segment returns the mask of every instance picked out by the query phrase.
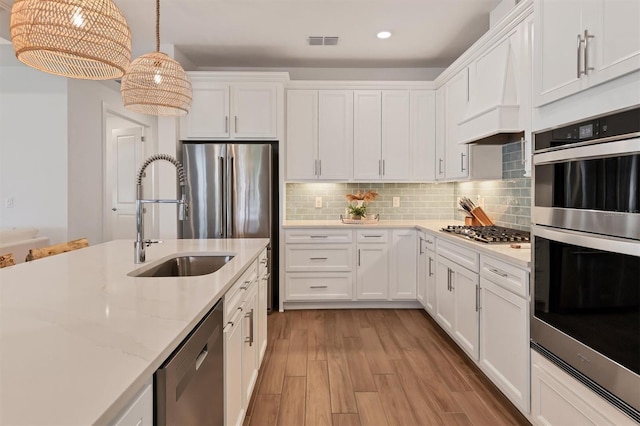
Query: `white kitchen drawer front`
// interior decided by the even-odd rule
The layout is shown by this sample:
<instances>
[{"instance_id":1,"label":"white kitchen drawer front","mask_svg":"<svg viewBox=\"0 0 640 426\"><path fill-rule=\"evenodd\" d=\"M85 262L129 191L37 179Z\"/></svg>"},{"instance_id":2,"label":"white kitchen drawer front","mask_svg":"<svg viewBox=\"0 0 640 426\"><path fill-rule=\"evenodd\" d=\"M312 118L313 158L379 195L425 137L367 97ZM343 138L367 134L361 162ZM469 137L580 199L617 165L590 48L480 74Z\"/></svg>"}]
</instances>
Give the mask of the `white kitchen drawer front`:
<instances>
[{"instance_id":1,"label":"white kitchen drawer front","mask_svg":"<svg viewBox=\"0 0 640 426\"><path fill-rule=\"evenodd\" d=\"M475 252L474 250L468 249L438 238L436 248L437 253L476 273L479 271L479 253Z\"/></svg>"},{"instance_id":2,"label":"white kitchen drawer front","mask_svg":"<svg viewBox=\"0 0 640 426\"><path fill-rule=\"evenodd\" d=\"M257 262L254 261L251 265L225 294L224 297L224 304L225 312L224 319L225 323L230 320L234 313L240 306L245 296L250 288L257 280Z\"/></svg>"},{"instance_id":3,"label":"white kitchen drawer front","mask_svg":"<svg viewBox=\"0 0 640 426\"><path fill-rule=\"evenodd\" d=\"M287 273L285 276L286 298L289 301L322 300L351 300L353 296L353 277L351 273Z\"/></svg>"},{"instance_id":4,"label":"white kitchen drawer front","mask_svg":"<svg viewBox=\"0 0 640 426\"><path fill-rule=\"evenodd\" d=\"M320 272L325 271L344 272L348 272L352 270L354 261L353 249L353 245L341 244L334 245L324 244L320 245L316 244L310 245L290 245L286 246L285 266L287 272L308 272L315 271Z\"/></svg>"},{"instance_id":5,"label":"white kitchen drawer front","mask_svg":"<svg viewBox=\"0 0 640 426\"><path fill-rule=\"evenodd\" d=\"M435 251L436 241L435 236L425 232L424 234L423 245L423 250L430 250Z\"/></svg>"},{"instance_id":6,"label":"white kitchen drawer front","mask_svg":"<svg viewBox=\"0 0 640 426\"><path fill-rule=\"evenodd\" d=\"M488 256L481 255L481 267L480 272L481 276L511 292L522 297L528 297L529 291L529 272L516 267L510 264Z\"/></svg>"},{"instance_id":7,"label":"white kitchen drawer front","mask_svg":"<svg viewBox=\"0 0 640 426\"><path fill-rule=\"evenodd\" d=\"M291 229L285 231L285 243L291 244L298 243L351 243L353 240L353 232L349 229Z\"/></svg>"},{"instance_id":8,"label":"white kitchen drawer front","mask_svg":"<svg viewBox=\"0 0 640 426\"><path fill-rule=\"evenodd\" d=\"M357 233L356 240L359 243L383 243L388 241L388 230L369 229L371 230L357 230L356 233Z\"/></svg>"}]
</instances>

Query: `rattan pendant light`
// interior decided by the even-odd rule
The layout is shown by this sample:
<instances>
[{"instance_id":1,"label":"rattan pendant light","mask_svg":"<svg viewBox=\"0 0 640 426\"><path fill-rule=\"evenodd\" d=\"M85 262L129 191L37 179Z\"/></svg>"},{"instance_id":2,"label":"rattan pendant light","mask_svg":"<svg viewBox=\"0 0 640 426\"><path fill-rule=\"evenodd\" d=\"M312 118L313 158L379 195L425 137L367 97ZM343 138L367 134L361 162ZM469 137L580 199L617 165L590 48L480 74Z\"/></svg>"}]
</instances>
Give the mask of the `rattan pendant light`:
<instances>
[{"instance_id":1,"label":"rattan pendant light","mask_svg":"<svg viewBox=\"0 0 640 426\"><path fill-rule=\"evenodd\" d=\"M131 56L131 33L124 16L118 7L110 0L15 0L11 11L10 26L11 37L16 56L19 60L27 65L42 71L72 78L95 80L104 80L122 77L130 62Z\"/></svg>"},{"instance_id":2,"label":"rattan pendant light","mask_svg":"<svg viewBox=\"0 0 640 426\"><path fill-rule=\"evenodd\" d=\"M133 61L122 79L121 92L125 107L131 110L145 114L162 116L183 115L188 113L191 105L192 97L192 87L187 75L179 63L160 51L160 0L156 0L156 51L141 56Z\"/></svg>"}]
</instances>

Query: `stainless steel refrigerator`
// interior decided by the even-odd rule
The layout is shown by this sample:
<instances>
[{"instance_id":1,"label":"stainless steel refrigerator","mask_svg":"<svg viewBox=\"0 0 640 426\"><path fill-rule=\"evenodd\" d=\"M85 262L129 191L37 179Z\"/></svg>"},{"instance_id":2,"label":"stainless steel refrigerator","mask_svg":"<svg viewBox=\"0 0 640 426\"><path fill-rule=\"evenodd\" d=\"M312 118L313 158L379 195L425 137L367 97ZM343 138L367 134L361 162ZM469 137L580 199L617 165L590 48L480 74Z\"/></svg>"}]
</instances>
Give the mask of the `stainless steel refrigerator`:
<instances>
[{"instance_id":1,"label":"stainless steel refrigerator","mask_svg":"<svg viewBox=\"0 0 640 426\"><path fill-rule=\"evenodd\" d=\"M238 143L182 142L182 161L187 179L186 200L189 206L188 220L178 222L179 237L187 239L194 238L212 239L223 238L270 238L270 244L268 248L269 270L268 294L269 312L278 302L277 287L272 283L277 282L278 248L278 233L277 229L278 215L278 143Z\"/></svg>"}]
</instances>

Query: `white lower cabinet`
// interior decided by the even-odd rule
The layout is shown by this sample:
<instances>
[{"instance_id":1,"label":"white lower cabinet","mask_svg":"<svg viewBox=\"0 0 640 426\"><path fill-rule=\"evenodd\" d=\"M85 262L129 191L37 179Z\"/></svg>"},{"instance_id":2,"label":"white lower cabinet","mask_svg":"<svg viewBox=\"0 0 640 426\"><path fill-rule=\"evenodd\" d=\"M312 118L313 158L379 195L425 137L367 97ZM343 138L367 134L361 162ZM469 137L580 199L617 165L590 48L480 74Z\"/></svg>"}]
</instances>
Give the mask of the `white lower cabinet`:
<instances>
[{"instance_id":1,"label":"white lower cabinet","mask_svg":"<svg viewBox=\"0 0 640 426\"><path fill-rule=\"evenodd\" d=\"M262 347L266 347L266 276L266 250L259 255L257 261L248 268L227 292L224 297L226 323L223 329L224 341L224 405L225 409L224 424L228 426L235 426L242 425L251 396L255 386L262 355Z\"/></svg>"},{"instance_id":2,"label":"white lower cabinet","mask_svg":"<svg viewBox=\"0 0 640 426\"><path fill-rule=\"evenodd\" d=\"M358 300L386 300L389 295L389 248L387 242L383 243L365 243L357 245L356 291Z\"/></svg>"},{"instance_id":3,"label":"white lower cabinet","mask_svg":"<svg viewBox=\"0 0 640 426\"><path fill-rule=\"evenodd\" d=\"M242 377L243 369L242 363L243 363L242 353L243 345L242 337L243 331L242 324L243 312L238 310L235 315L230 318L223 331L224 335L224 375L225 425L230 426L237 426L242 424L244 418L245 410L243 402L243 391L242 387L243 383Z\"/></svg>"},{"instance_id":4,"label":"white lower cabinet","mask_svg":"<svg viewBox=\"0 0 640 426\"><path fill-rule=\"evenodd\" d=\"M427 278L428 278L427 271L428 266L427 253L425 246L425 232L418 232L418 248L417 271L417 282L416 297L422 306L426 309Z\"/></svg>"},{"instance_id":5,"label":"white lower cabinet","mask_svg":"<svg viewBox=\"0 0 640 426\"><path fill-rule=\"evenodd\" d=\"M477 301L477 294L479 281L478 274L467 269L446 258L441 255L437 255L436 266L436 319L440 324L474 360L478 360L479 350L479 317Z\"/></svg>"},{"instance_id":6,"label":"white lower cabinet","mask_svg":"<svg viewBox=\"0 0 640 426\"><path fill-rule=\"evenodd\" d=\"M131 425L140 426L151 426L154 424L153 417L153 386L151 382L146 383L117 418L116 420L110 423L113 426L127 426Z\"/></svg>"},{"instance_id":7,"label":"white lower cabinet","mask_svg":"<svg viewBox=\"0 0 640 426\"><path fill-rule=\"evenodd\" d=\"M435 251L427 249L426 252L426 267L425 309L434 318L436 314L436 265L436 256Z\"/></svg>"},{"instance_id":8,"label":"white lower cabinet","mask_svg":"<svg viewBox=\"0 0 640 426\"><path fill-rule=\"evenodd\" d=\"M528 301L500 287L484 278L481 278L480 287L480 366L483 371L510 400L524 412L528 412L530 404L529 392L530 388L529 377L529 343L528 322L529 318Z\"/></svg>"},{"instance_id":9,"label":"white lower cabinet","mask_svg":"<svg viewBox=\"0 0 640 426\"><path fill-rule=\"evenodd\" d=\"M390 299L397 300L415 300L417 288L417 268L418 268L416 255L417 245L417 235L415 229L406 229L402 230L393 230L392 235L392 244L391 251L392 255L391 268L391 277L389 282L390 292Z\"/></svg>"},{"instance_id":10,"label":"white lower cabinet","mask_svg":"<svg viewBox=\"0 0 640 426\"><path fill-rule=\"evenodd\" d=\"M628 425L638 425L633 420L625 415L596 394L535 351L531 349L531 417L535 424L549 426Z\"/></svg>"}]
</instances>

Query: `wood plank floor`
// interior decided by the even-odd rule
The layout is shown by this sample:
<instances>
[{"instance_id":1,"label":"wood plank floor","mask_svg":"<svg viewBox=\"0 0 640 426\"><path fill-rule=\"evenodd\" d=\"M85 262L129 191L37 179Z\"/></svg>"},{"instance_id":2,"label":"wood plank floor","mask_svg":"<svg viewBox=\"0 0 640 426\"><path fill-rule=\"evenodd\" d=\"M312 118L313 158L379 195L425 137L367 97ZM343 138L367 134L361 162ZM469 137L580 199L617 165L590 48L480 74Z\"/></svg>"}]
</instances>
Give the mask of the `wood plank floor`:
<instances>
[{"instance_id":1,"label":"wood plank floor","mask_svg":"<svg viewBox=\"0 0 640 426\"><path fill-rule=\"evenodd\" d=\"M418 310L319 310L275 312L268 317L268 346L244 424L248 426L266 426L275 425L298 426L327 425L331 426L438 425L529 425L527 420L517 410L489 381L425 312Z\"/></svg>"}]
</instances>

